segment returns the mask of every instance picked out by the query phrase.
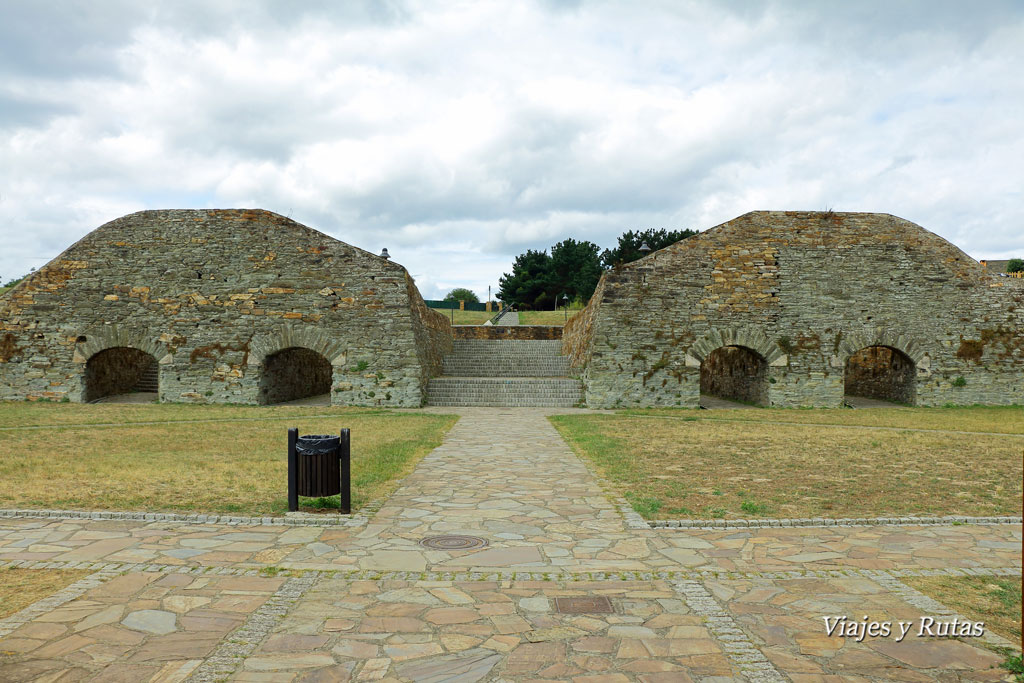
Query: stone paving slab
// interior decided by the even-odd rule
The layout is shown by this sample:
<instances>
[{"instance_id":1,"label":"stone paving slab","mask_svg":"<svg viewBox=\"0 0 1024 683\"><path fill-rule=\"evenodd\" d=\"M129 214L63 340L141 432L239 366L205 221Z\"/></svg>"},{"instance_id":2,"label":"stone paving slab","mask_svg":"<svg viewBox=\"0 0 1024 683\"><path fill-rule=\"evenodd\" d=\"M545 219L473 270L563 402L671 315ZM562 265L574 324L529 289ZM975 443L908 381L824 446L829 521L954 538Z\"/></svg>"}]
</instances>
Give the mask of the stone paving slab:
<instances>
[{"instance_id":1,"label":"stone paving slab","mask_svg":"<svg viewBox=\"0 0 1024 683\"><path fill-rule=\"evenodd\" d=\"M1003 680L1008 672L998 666L1005 659L985 647L980 637L956 638L938 637L939 627L928 624L927 631L921 632L922 617L935 618L941 623L951 619L912 606L877 582L863 577L830 578L709 580L705 585L745 632L755 639L761 651L778 671L794 681L839 679L927 681L955 680L988 681ZM890 623L890 636L842 637L836 633L829 635L823 625L825 617L846 617L857 624ZM910 627L901 641L899 622L906 622Z\"/></svg>"},{"instance_id":2,"label":"stone paving slab","mask_svg":"<svg viewBox=\"0 0 1024 683\"><path fill-rule=\"evenodd\" d=\"M30 620L0 639L0 681L28 681L43 678L54 681L97 680L183 680L233 631L238 628L283 584L284 578L195 576L172 573L136 572L112 577L73 600Z\"/></svg>"}]
</instances>

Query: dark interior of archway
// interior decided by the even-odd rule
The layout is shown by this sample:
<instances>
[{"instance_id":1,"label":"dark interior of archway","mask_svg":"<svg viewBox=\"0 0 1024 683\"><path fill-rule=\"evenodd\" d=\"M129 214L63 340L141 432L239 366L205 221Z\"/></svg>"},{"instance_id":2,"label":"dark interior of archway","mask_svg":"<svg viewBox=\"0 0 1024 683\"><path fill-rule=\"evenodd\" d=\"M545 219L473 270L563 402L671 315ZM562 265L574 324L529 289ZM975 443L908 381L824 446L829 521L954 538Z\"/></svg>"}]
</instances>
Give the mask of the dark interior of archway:
<instances>
[{"instance_id":1,"label":"dark interior of archway","mask_svg":"<svg viewBox=\"0 0 1024 683\"><path fill-rule=\"evenodd\" d=\"M912 404L914 400L916 371L913 361L900 351L884 346L871 346L860 350L849 358L846 365L844 379L846 395Z\"/></svg>"},{"instance_id":2,"label":"dark interior of archway","mask_svg":"<svg viewBox=\"0 0 1024 683\"><path fill-rule=\"evenodd\" d=\"M710 353L701 364L700 375L700 394L726 399L762 405L768 405L768 364L762 357L747 348L735 346L725 346L717 349Z\"/></svg>"},{"instance_id":3,"label":"dark interior of archway","mask_svg":"<svg viewBox=\"0 0 1024 683\"><path fill-rule=\"evenodd\" d=\"M260 404L271 404L285 402L329 393L332 381L332 367L327 359L310 349L294 346L267 357L260 382Z\"/></svg>"},{"instance_id":4,"label":"dark interior of archway","mask_svg":"<svg viewBox=\"0 0 1024 683\"><path fill-rule=\"evenodd\" d=\"M141 391L157 391L158 368L156 359L150 354L135 348L125 347L114 347L100 352L91 357L86 364L84 400L87 402L110 396Z\"/></svg>"}]
</instances>

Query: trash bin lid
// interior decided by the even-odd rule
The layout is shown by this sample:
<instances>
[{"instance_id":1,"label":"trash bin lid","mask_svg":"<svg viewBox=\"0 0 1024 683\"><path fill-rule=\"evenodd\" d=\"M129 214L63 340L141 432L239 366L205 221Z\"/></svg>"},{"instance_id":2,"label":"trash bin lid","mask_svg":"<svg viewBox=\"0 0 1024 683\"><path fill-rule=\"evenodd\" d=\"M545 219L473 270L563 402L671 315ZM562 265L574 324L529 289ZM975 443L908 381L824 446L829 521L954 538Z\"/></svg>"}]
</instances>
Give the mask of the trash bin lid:
<instances>
[{"instance_id":1,"label":"trash bin lid","mask_svg":"<svg viewBox=\"0 0 1024 683\"><path fill-rule=\"evenodd\" d=\"M314 455L330 453L336 451L340 445L340 437L332 435L302 435L297 438L296 445L296 452L301 455Z\"/></svg>"}]
</instances>

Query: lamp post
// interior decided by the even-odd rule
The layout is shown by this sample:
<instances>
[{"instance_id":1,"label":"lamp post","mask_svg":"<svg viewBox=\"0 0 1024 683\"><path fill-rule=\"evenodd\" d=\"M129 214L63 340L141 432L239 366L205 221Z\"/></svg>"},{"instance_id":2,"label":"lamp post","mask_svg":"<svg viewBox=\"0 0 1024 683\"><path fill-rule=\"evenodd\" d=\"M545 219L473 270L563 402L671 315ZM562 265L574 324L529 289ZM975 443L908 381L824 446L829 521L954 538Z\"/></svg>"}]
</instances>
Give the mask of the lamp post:
<instances>
[{"instance_id":1,"label":"lamp post","mask_svg":"<svg viewBox=\"0 0 1024 683\"><path fill-rule=\"evenodd\" d=\"M563 303L563 308L565 320L567 323L567 315L568 299L567 295L563 293L562 297Z\"/></svg>"}]
</instances>

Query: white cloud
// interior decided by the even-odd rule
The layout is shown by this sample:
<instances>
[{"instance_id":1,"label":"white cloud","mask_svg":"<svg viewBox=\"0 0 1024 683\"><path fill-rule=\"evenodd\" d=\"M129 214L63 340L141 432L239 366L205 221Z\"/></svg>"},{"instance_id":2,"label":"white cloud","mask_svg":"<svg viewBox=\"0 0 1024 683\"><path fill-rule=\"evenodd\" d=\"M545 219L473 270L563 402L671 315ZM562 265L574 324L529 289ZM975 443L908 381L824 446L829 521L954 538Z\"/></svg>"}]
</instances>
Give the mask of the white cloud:
<instances>
[{"instance_id":1,"label":"white cloud","mask_svg":"<svg viewBox=\"0 0 1024 683\"><path fill-rule=\"evenodd\" d=\"M1018 131L1024 104L1024 10L1013 1L969 7L958 2L828 3L587 2L568 5L517 3L304 3L298 12L272 2L184 2L162 7L110 2L90 3L88 11L47 12L21 3L9 8L0 40L0 226L7 249L0 251L0 278L38 266L102 222L141 208L256 206L271 209L374 252L385 246L413 273L425 296L438 296L457 285L485 294L518 253L572 237L611 246L623 230L651 227L704 229L753 209L820 209L884 211L918 222L979 258L1024 255L1024 212L1019 179L1024 176L1024 139Z\"/></svg>"}]
</instances>

